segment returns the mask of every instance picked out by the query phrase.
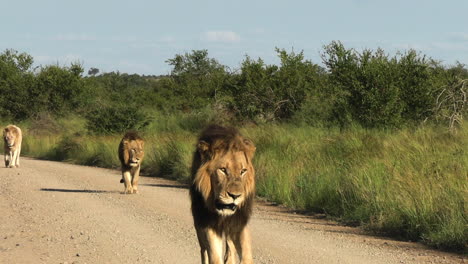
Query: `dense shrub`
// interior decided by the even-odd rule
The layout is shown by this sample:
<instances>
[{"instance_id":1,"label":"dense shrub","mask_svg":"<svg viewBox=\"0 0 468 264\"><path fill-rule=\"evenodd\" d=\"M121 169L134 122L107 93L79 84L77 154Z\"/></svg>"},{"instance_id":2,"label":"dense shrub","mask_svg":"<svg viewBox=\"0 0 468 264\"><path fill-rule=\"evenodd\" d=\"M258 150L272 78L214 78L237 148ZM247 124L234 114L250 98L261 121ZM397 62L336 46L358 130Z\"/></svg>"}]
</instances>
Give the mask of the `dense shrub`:
<instances>
[{"instance_id":1,"label":"dense shrub","mask_svg":"<svg viewBox=\"0 0 468 264\"><path fill-rule=\"evenodd\" d=\"M342 126L354 120L367 127L397 127L410 123L423 121L434 115L433 110L437 95L441 90L443 85L447 83L447 70L440 66L436 61L429 59L413 50L391 57L380 49L376 51L366 50L360 53L352 49L347 49L339 42L333 42L325 47L325 52L322 57L329 72L330 85L334 87L333 91L338 99L334 102L333 110L336 119Z\"/></svg>"},{"instance_id":2,"label":"dense shrub","mask_svg":"<svg viewBox=\"0 0 468 264\"><path fill-rule=\"evenodd\" d=\"M81 108L87 102L86 92L82 77L83 69L79 64L73 64L69 67L61 67L54 65L43 67L36 76L36 81L34 86L30 87L29 92L29 103L32 108L39 112L47 112L56 115L64 115Z\"/></svg>"},{"instance_id":3,"label":"dense shrub","mask_svg":"<svg viewBox=\"0 0 468 264\"><path fill-rule=\"evenodd\" d=\"M241 65L240 74L233 76L233 81L227 84L225 89L227 93L232 99L229 103L232 110L242 119L246 119L258 121L286 120L291 118L302 106L308 95L314 95L318 93L321 80L324 76L323 70L317 65L305 59L303 52L297 53L294 52L288 53L284 50L276 49L279 58L281 63L279 67L275 65L266 65L262 59L254 60L247 56Z\"/></svg>"},{"instance_id":4,"label":"dense shrub","mask_svg":"<svg viewBox=\"0 0 468 264\"><path fill-rule=\"evenodd\" d=\"M57 117L73 114L87 117L92 124L90 128L104 126L100 131L115 131L130 127L141 127L147 117L131 116L125 117L116 112L114 117L110 116L110 108L128 110L116 105L131 103L141 111L177 115L181 113L201 118L200 112L215 112L210 120L232 121L236 120L259 123L272 122L290 122L344 127L356 123L364 127L402 127L409 124L419 124L427 120L445 121L448 109L443 109L438 101L443 91L451 91L446 87L455 87L468 77L466 66L459 63L454 66L447 67L413 50L398 53L392 57L381 49L360 51L345 48L341 42L332 42L325 47L322 57L325 68L306 60L303 52L288 52L283 49L276 49L280 65L268 65L261 58L255 59L246 56L239 70L231 71L209 56L207 50L194 50L190 53L178 54L166 61L173 68L169 76L144 76L115 72L101 73L95 68L89 71L90 76L83 78L84 69L78 64L66 66L51 65L32 70L33 57L9 49L0 55L0 102L1 118L20 120L46 114ZM108 120L114 119L121 120L128 118L127 124L115 128L95 120L108 115ZM456 95L465 93L462 87ZM461 110L460 117L467 110Z\"/></svg>"},{"instance_id":5,"label":"dense shrub","mask_svg":"<svg viewBox=\"0 0 468 264\"><path fill-rule=\"evenodd\" d=\"M405 106L401 96L402 90L399 83L398 60L395 58L391 58L380 49L374 52L369 50L365 50L361 53L351 49L346 49L340 42L333 42L325 48L325 52L322 56L325 64L330 72L330 84L335 87L335 91L341 98L335 101L334 112L338 120L342 126L354 120L365 126L388 126L392 127L401 125L402 121L402 113Z\"/></svg>"},{"instance_id":6,"label":"dense shrub","mask_svg":"<svg viewBox=\"0 0 468 264\"><path fill-rule=\"evenodd\" d=\"M106 134L127 132L126 131L134 129L136 130L141 129L148 125L150 120L148 116L136 105L114 105L116 106L103 107L92 111L87 114L87 127L89 131Z\"/></svg>"},{"instance_id":7,"label":"dense shrub","mask_svg":"<svg viewBox=\"0 0 468 264\"><path fill-rule=\"evenodd\" d=\"M32 72L33 57L25 53L19 53L14 50L5 50L0 56L0 114L2 118L8 118L20 120L26 119L34 110L30 105L28 101L28 89L34 85L34 76Z\"/></svg>"},{"instance_id":8,"label":"dense shrub","mask_svg":"<svg viewBox=\"0 0 468 264\"><path fill-rule=\"evenodd\" d=\"M172 59L167 60L167 63L173 67L171 74L174 94L180 103L179 110L188 111L200 109L215 103L223 85L224 81L227 76L226 71L226 67L222 65L216 60L208 56L208 50L195 50L190 53L182 55L177 55Z\"/></svg>"}]
</instances>

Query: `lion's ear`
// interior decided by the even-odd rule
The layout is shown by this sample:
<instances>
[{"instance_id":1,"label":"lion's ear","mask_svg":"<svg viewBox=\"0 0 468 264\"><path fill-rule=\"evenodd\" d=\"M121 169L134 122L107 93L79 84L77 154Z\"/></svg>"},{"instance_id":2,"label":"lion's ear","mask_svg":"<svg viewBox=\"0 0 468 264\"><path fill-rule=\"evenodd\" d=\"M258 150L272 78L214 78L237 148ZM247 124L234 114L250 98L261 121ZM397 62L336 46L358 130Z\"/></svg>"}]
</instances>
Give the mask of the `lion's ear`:
<instances>
[{"instance_id":1,"label":"lion's ear","mask_svg":"<svg viewBox=\"0 0 468 264\"><path fill-rule=\"evenodd\" d=\"M244 139L243 141L246 147L246 153L250 160L251 159L252 159L256 150L256 148L253 142L249 139Z\"/></svg>"},{"instance_id":2,"label":"lion's ear","mask_svg":"<svg viewBox=\"0 0 468 264\"><path fill-rule=\"evenodd\" d=\"M211 158L210 148L210 144L207 142L203 140L200 140L197 145L197 149L200 154L202 158L202 161L205 161Z\"/></svg>"}]
</instances>

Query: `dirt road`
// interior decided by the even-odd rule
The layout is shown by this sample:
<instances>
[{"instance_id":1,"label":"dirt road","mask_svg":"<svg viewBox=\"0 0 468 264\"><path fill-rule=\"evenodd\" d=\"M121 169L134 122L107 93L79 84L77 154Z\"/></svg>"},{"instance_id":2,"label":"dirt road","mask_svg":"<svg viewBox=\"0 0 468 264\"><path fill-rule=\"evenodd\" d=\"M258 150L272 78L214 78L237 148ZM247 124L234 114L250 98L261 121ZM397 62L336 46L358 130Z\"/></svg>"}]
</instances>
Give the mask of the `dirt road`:
<instances>
[{"instance_id":1,"label":"dirt road","mask_svg":"<svg viewBox=\"0 0 468 264\"><path fill-rule=\"evenodd\" d=\"M119 171L22 158L22 167L18 169L0 168L0 263L170 263L199 263L199 250L190 212L188 191L183 185L167 180L143 177L140 184L140 195L122 195L123 187L119 182L120 176ZM468 257L430 250L419 244L389 240L365 235L359 229L339 226L335 223L315 217L289 213L286 209L258 201L250 226L252 233L254 258L256 263L373 263L468 263Z\"/></svg>"}]
</instances>

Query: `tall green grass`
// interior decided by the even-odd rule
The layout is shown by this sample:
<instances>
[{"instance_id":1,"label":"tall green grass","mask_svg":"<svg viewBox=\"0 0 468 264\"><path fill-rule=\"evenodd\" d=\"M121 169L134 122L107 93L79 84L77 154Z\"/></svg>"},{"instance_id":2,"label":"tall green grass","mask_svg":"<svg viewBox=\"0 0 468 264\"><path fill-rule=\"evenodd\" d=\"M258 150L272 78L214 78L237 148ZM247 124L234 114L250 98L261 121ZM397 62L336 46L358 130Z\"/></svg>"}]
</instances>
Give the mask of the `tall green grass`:
<instances>
[{"instance_id":1,"label":"tall green grass","mask_svg":"<svg viewBox=\"0 0 468 264\"><path fill-rule=\"evenodd\" d=\"M450 134L441 129L429 128L410 130L390 131L354 129L343 132L312 128L284 126L274 126L248 131L258 144L256 163L258 182L258 191L260 195L295 208L327 213L349 223L362 225L372 230L385 233L412 240L421 240L428 244L441 248L466 250L468 239L468 195L468 140L466 128L457 135Z\"/></svg>"},{"instance_id":2,"label":"tall green grass","mask_svg":"<svg viewBox=\"0 0 468 264\"><path fill-rule=\"evenodd\" d=\"M283 124L241 128L242 133L253 140L257 147L255 159L258 195L296 209L325 213L346 223L362 226L377 233L381 233L409 240L420 241L438 248L467 251L468 237L468 141L468 127L464 127L456 134L451 134L442 128L426 127L394 131L370 130L355 127L345 131ZM186 128L168 123L151 124L143 133L146 142L146 157L143 163L143 171L148 174L188 182L190 164L197 135L194 125ZM73 163L114 168L118 168L117 148L121 135L105 136L82 135L70 133L62 135L41 135L25 137L24 154L34 157L67 161Z\"/></svg>"}]
</instances>

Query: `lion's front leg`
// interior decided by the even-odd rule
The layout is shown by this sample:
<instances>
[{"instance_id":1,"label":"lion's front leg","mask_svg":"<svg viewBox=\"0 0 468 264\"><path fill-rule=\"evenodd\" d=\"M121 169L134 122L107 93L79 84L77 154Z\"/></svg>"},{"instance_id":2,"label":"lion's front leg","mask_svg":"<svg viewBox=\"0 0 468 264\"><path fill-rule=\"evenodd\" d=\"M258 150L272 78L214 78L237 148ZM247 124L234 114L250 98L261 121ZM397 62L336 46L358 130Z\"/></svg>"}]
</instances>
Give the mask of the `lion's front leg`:
<instances>
[{"instance_id":1,"label":"lion's front leg","mask_svg":"<svg viewBox=\"0 0 468 264\"><path fill-rule=\"evenodd\" d=\"M201 264L209 264L208 251L208 242L206 237L206 231L202 228L197 228L196 226L197 237L199 242L200 248L201 260Z\"/></svg>"},{"instance_id":2,"label":"lion's front leg","mask_svg":"<svg viewBox=\"0 0 468 264\"><path fill-rule=\"evenodd\" d=\"M225 264L233 264L237 263L236 250L234 242L230 236L228 235L226 235L226 245L225 260Z\"/></svg>"},{"instance_id":3,"label":"lion's front leg","mask_svg":"<svg viewBox=\"0 0 468 264\"><path fill-rule=\"evenodd\" d=\"M21 144L19 144L17 148L16 164L16 167L19 167L20 165L20 158L21 148Z\"/></svg>"},{"instance_id":4,"label":"lion's front leg","mask_svg":"<svg viewBox=\"0 0 468 264\"><path fill-rule=\"evenodd\" d=\"M253 262L251 244L251 239L250 232L247 227L245 227L238 233L232 234L233 241L239 254L239 258L241 259L241 264L252 264Z\"/></svg>"},{"instance_id":5,"label":"lion's front leg","mask_svg":"<svg viewBox=\"0 0 468 264\"><path fill-rule=\"evenodd\" d=\"M18 160L19 156L18 153L19 153L18 149L15 149L12 154L12 156L10 166L11 168L18 167Z\"/></svg>"},{"instance_id":6,"label":"lion's front leg","mask_svg":"<svg viewBox=\"0 0 468 264\"><path fill-rule=\"evenodd\" d=\"M9 152L9 163L8 167L10 168L14 168L15 166L15 158L14 160L15 155L14 157L15 152L11 150Z\"/></svg>"},{"instance_id":7,"label":"lion's front leg","mask_svg":"<svg viewBox=\"0 0 468 264\"><path fill-rule=\"evenodd\" d=\"M223 248L223 244L222 235L217 232L211 228L197 228L197 234L199 241L201 249L201 256L202 264L222 264L223 262L222 254Z\"/></svg>"},{"instance_id":8,"label":"lion's front leg","mask_svg":"<svg viewBox=\"0 0 468 264\"><path fill-rule=\"evenodd\" d=\"M138 166L133 173L132 181L133 193L138 193L138 183L140 171L140 166Z\"/></svg>"},{"instance_id":9,"label":"lion's front leg","mask_svg":"<svg viewBox=\"0 0 468 264\"><path fill-rule=\"evenodd\" d=\"M130 171L124 171L123 170L122 175L124 182L125 189L124 193L127 194L132 194L133 192L133 188L131 182L131 175Z\"/></svg>"},{"instance_id":10,"label":"lion's front leg","mask_svg":"<svg viewBox=\"0 0 468 264\"><path fill-rule=\"evenodd\" d=\"M5 168L6 167L10 166L9 165L9 158L8 160L9 153L5 152L4 155Z\"/></svg>"}]
</instances>

